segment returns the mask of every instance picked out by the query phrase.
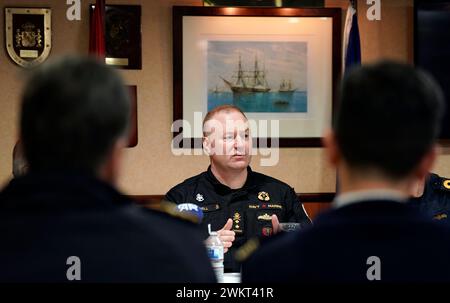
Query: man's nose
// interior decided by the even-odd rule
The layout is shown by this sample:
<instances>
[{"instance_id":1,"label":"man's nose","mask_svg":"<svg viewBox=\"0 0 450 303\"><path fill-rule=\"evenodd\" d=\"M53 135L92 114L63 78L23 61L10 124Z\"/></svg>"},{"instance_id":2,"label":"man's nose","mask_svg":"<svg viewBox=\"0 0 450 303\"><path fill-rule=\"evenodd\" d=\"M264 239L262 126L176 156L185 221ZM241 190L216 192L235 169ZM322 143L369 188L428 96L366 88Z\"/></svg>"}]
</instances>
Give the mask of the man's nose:
<instances>
[{"instance_id":1,"label":"man's nose","mask_svg":"<svg viewBox=\"0 0 450 303\"><path fill-rule=\"evenodd\" d=\"M245 146L244 147L244 142L245 142L244 138L241 137L243 136L237 135L235 139L235 148L240 151L243 151Z\"/></svg>"}]
</instances>

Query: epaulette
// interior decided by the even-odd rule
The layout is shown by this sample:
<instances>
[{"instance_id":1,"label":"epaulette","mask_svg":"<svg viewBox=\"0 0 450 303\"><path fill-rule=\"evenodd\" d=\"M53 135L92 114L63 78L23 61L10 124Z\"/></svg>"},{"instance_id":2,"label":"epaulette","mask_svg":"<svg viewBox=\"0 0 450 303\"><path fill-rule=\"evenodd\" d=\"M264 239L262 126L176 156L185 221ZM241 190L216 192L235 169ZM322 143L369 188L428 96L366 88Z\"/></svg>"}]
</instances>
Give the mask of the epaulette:
<instances>
[{"instance_id":1,"label":"epaulette","mask_svg":"<svg viewBox=\"0 0 450 303\"><path fill-rule=\"evenodd\" d=\"M446 178L440 177L439 184L441 186L439 186L441 190L448 192L450 192L450 179Z\"/></svg>"},{"instance_id":2,"label":"epaulette","mask_svg":"<svg viewBox=\"0 0 450 303\"><path fill-rule=\"evenodd\" d=\"M177 208L177 204L174 203L169 201L163 200L162 200L159 205L159 206L156 210L167 214L173 217L177 218L194 223L195 224L199 224L199 218L193 214L186 212L180 212Z\"/></svg>"},{"instance_id":3,"label":"epaulette","mask_svg":"<svg viewBox=\"0 0 450 303\"><path fill-rule=\"evenodd\" d=\"M448 217L446 213L439 213L441 214L434 215L433 218L435 220L443 220L448 218L446 217Z\"/></svg>"},{"instance_id":4,"label":"epaulette","mask_svg":"<svg viewBox=\"0 0 450 303\"><path fill-rule=\"evenodd\" d=\"M248 259L260 246L260 240L257 238L252 238L249 240L238 249L235 254L235 258L238 262L242 262Z\"/></svg>"}]
</instances>

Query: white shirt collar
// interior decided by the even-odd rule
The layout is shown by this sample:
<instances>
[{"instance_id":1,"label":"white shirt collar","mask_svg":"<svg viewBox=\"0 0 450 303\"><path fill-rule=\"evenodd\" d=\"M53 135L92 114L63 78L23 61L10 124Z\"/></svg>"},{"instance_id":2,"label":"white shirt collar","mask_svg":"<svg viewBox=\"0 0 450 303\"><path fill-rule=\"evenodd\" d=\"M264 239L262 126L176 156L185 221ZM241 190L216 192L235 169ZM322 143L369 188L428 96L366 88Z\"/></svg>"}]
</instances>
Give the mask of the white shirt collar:
<instances>
[{"instance_id":1,"label":"white shirt collar","mask_svg":"<svg viewBox=\"0 0 450 303\"><path fill-rule=\"evenodd\" d=\"M380 189L376 190L368 190L354 191L341 194L337 196L333 202L333 208L339 208L344 206L361 202L377 200L388 200L397 202L402 203L407 201L408 197L399 191L384 189Z\"/></svg>"}]
</instances>

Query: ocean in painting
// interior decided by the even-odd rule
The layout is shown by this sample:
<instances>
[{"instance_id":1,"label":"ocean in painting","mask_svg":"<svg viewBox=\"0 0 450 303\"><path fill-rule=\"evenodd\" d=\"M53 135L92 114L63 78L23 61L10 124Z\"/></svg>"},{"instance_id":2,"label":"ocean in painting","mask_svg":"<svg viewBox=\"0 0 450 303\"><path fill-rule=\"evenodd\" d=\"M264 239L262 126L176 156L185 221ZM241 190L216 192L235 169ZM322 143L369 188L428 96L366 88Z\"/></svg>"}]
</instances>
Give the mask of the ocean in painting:
<instances>
[{"instance_id":1,"label":"ocean in painting","mask_svg":"<svg viewBox=\"0 0 450 303\"><path fill-rule=\"evenodd\" d=\"M230 104L236 105L245 112L275 112L279 113L284 112L308 113L307 100L307 92L296 91L294 92L275 92L253 93L243 93L239 94L230 92L208 92L208 112L219 105Z\"/></svg>"}]
</instances>

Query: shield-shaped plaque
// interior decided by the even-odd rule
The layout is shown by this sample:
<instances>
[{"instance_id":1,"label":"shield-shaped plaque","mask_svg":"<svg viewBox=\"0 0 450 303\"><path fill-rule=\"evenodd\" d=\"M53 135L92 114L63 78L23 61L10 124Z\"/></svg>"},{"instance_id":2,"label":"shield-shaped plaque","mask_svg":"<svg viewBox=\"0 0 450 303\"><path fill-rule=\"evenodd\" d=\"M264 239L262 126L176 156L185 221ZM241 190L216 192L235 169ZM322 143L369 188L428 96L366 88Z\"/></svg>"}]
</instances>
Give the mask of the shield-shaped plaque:
<instances>
[{"instance_id":1,"label":"shield-shaped plaque","mask_svg":"<svg viewBox=\"0 0 450 303\"><path fill-rule=\"evenodd\" d=\"M49 55L51 47L51 9L47 8L5 8L6 47L9 55L18 65L25 67L31 67L41 63L46 60Z\"/></svg>"}]
</instances>

